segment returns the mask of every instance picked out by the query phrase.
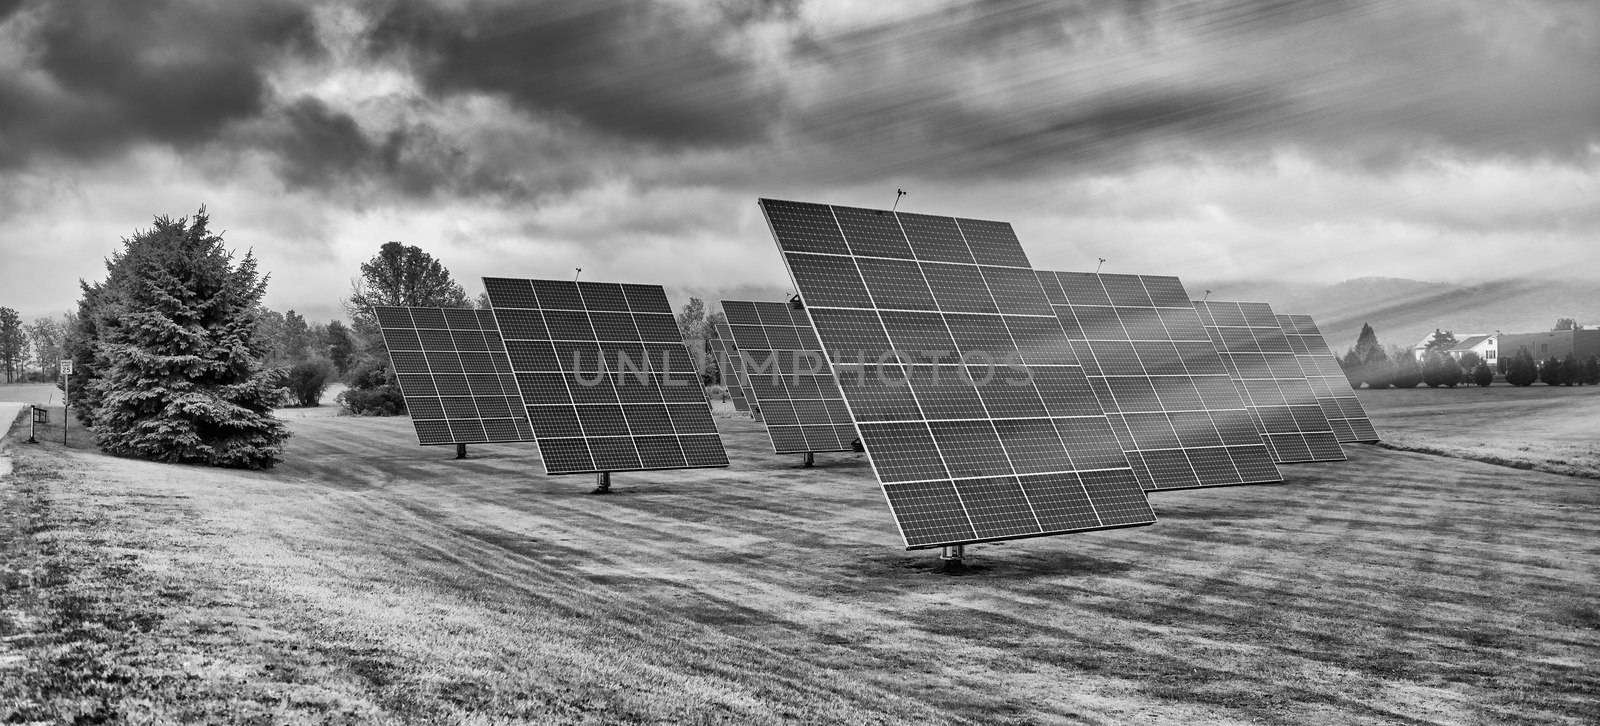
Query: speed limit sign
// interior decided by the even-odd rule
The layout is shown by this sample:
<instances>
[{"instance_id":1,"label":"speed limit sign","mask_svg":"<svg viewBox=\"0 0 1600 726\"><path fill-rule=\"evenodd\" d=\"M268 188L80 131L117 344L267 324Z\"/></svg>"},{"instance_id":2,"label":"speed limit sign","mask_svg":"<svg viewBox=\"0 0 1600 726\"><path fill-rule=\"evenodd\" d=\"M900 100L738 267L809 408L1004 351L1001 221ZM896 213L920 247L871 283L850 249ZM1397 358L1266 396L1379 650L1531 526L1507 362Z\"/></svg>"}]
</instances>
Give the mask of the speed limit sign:
<instances>
[{"instance_id":1,"label":"speed limit sign","mask_svg":"<svg viewBox=\"0 0 1600 726\"><path fill-rule=\"evenodd\" d=\"M60 374L70 376L73 372L73 361L69 359L59 361Z\"/></svg>"}]
</instances>

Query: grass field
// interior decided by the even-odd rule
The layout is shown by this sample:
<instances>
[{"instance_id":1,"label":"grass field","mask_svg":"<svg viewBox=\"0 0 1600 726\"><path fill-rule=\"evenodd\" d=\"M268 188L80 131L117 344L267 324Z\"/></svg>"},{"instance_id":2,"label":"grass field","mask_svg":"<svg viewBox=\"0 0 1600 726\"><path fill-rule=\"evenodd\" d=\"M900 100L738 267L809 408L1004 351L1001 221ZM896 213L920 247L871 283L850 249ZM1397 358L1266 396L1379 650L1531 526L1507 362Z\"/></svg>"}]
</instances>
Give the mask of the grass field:
<instances>
[{"instance_id":1,"label":"grass field","mask_svg":"<svg viewBox=\"0 0 1600 726\"><path fill-rule=\"evenodd\" d=\"M729 416L718 419L733 463L729 469L615 475L615 496L587 497L588 477L543 477L531 446L481 446L460 462L449 448L418 448L408 420L336 417L329 408L285 412L295 433L283 465L271 472L232 472L113 459L93 453L81 436L63 448L58 424L33 446L14 430L4 445L16 471L0 483L0 722L65 721L564 723L1593 723L1600 710L1600 482L1588 478L1370 446L1351 446L1347 463L1285 467L1286 484L1157 493L1155 527L969 547L970 575L938 574L932 552L904 552L866 461L856 454L819 455L815 470L771 453L759 424ZM1532 462L1587 443L1600 395L1489 390L1361 392L1381 433L1405 446L1472 449L1479 437Z\"/></svg>"}]
</instances>

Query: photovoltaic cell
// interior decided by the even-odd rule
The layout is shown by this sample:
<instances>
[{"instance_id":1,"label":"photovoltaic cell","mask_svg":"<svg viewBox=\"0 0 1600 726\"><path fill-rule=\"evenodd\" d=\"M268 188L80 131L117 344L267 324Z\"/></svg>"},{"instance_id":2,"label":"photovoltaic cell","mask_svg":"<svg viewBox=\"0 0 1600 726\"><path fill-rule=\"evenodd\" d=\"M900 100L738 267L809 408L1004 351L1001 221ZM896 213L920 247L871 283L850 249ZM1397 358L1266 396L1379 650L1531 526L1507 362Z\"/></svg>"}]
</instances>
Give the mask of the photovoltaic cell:
<instances>
[{"instance_id":1,"label":"photovoltaic cell","mask_svg":"<svg viewBox=\"0 0 1600 726\"><path fill-rule=\"evenodd\" d=\"M806 311L779 302L722 301L722 306L740 370L750 384L747 392L754 408L773 414L764 420L776 453L851 451L857 435L837 381L829 367Z\"/></svg>"},{"instance_id":2,"label":"photovoltaic cell","mask_svg":"<svg viewBox=\"0 0 1600 726\"><path fill-rule=\"evenodd\" d=\"M1337 440L1342 443L1371 443L1379 441L1379 436L1356 396L1334 355L1311 316L1290 314L1276 317L1318 402L1335 433Z\"/></svg>"},{"instance_id":3,"label":"photovoltaic cell","mask_svg":"<svg viewBox=\"0 0 1600 726\"><path fill-rule=\"evenodd\" d=\"M844 405L855 424L909 549L1151 524L1155 518L1102 410L1098 407L1048 300L1009 224L763 199L760 203L840 386ZM738 338L737 314L727 314ZM771 426L774 408L765 408Z\"/></svg>"},{"instance_id":4,"label":"photovoltaic cell","mask_svg":"<svg viewBox=\"0 0 1600 726\"><path fill-rule=\"evenodd\" d=\"M759 407L752 405L749 397L747 376L729 325L725 322L719 322L716 327L717 335L712 342L715 353L718 357L719 369L730 400L736 410L749 413L755 421L763 420Z\"/></svg>"},{"instance_id":5,"label":"photovoltaic cell","mask_svg":"<svg viewBox=\"0 0 1600 726\"><path fill-rule=\"evenodd\" d=\"M508 365L549 474L561 474L727 466L727 458L710 413L710 409L661 286L484 277L485 286L508 353Z\"/></svg>"},{"instance_id":6,"label":"photovoltaic cell","mask_svg":"<svg viewBox=\"0 0 1600 726\"><path fill-rule=\"evenodd\" d=\"M1292 348L1269 304L1225 301L1194 301L1193 305L1242 398L1256 430L1278 464L1344 460L1345 456L1336 436L1296 358Z\"/></svg>"},{"instance_id":7,"label":"photovoltaic cell","mask_svg":"<svg viewBox=\"0 0 1600 726\"><path fill-rule=\"evenodd\" d=\"M493 314L486 310L380 306L373 309L421 445L518 442L534 440Z\"/></svg>"},{"instance_id":8,"label":"photovoltaic cell","mask_svg":"<svg viewBox=\"0 0 1600 726\"><path fill-rule=\"evenodd\" d=\"M1243 418L1248 412L1177 277L1040 271L1036 274L1054 302L1054 308L1112 425L1142 487L1147 491L1283 481L1265 444L1252 428L1230 429L1217 422L1232 414Z\"/></svg>"}]
</instances>

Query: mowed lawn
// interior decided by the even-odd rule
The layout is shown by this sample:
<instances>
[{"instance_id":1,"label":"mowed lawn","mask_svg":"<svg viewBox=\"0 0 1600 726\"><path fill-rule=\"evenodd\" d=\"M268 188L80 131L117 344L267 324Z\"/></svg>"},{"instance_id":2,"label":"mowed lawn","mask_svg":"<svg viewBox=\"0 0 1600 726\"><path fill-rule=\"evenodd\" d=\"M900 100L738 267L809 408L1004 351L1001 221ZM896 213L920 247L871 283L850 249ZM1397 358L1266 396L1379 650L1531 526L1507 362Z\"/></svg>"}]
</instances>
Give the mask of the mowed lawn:
<instances>
[{"instance_id":1,"label":"mowed lawn","mask_svg":"<svg viewBox=\"0 0 1600 726\"><path fill-rule=\"evenodd\" d=\"M295 434L282 465L271 472L232 472L113 459L60 444L59 421L31 446L24 424L4 444L16 471L0 481L0 722L94 720L225 722L650 723L1586 723L1600 713L1600 480L1370 446L1349 446L1349 462L1285 467L1286 484L1152 494L1160 522L1152 527L969 547L969 575L939 574L935 551L905 552L864 457L821 454L814 470L772 453L760 424L729 416L718 420L733 463L728 469L615 474L615 496L591 497L592 477L544 477L532 446L476 446L462 462L447 448L417 446L408 420L341 417L286 411ZM1380 431L1393 439L1450 441L1467 422L1502 420L1506 400L1459 391L1362 392ZM1591 406L1572 437L1591 435L1595 397L1541 396L1515 418L1567 417L1561 406ZM1371 396L1394 392L1449 412L1431 417ZM1498 443L1522 436L1512 424Z\"/></svg>"}]
</instances>

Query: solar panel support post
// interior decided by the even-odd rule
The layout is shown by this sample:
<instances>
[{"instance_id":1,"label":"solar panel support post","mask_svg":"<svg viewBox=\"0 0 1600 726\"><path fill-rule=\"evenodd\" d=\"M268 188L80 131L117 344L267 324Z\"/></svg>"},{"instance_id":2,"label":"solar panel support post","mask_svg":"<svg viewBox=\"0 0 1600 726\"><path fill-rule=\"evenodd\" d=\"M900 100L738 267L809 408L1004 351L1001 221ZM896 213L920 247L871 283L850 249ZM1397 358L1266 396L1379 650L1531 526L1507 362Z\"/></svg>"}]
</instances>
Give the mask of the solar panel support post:
<instances>
[{"instance_id":1,"label":"solar panel support post","mask_svg":"<svg viewBox=\"0 0 1600 726\"><path fill-rule=\"evenodd\" d=\"M940 556L940 560L947 563L963 563L965 554L964 551L964 545L956 544L958 545L948 545L943 547Z\"/></svg>"},{"instance_id":2,"label":"solar panel support post","mask_svg":"<svg viewBox=\"0 0 1600 726\"><path fill-rule=\"evenodd\" d=\"M463 443L458 443L456 446L456 459L467 459L467 445Z\"/></svg>"},{"instance_id":3,"label":"solar panel support post","mask_svg":"<svg viewBox=\"0 0 1600 726\"><path fill-rule=\"evenodd\" d=\"M812 468L814 465L814 452L805 452L802 468Z\"/></svg>"},{"instance_id":4,"label":"solar panel support post","mask_svg":"<svg viewBox=\"0 0 1600 726\"><path fill-rule=\"evenodd\" d=\"M597 486L590 494L609 494L611 485L610 472L596 472L597 482Z\"/></svg>"}]
</instances>

